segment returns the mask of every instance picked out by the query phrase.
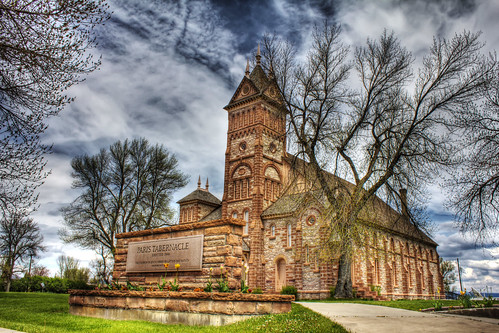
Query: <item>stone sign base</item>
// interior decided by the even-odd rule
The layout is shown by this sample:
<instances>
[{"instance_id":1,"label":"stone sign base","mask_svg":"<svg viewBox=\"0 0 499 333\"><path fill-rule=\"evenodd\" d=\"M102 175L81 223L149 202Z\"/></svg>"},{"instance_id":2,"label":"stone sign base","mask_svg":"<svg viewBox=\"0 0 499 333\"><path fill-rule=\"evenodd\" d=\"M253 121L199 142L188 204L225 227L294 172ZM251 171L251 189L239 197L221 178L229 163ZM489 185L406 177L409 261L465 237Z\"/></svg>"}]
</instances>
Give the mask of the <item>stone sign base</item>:
<instances>
[{"instance_id":1,"label":"stone sign base","mask_svg":"<svg viewBox=\"0 0 499 333\"><path fill-rule=\"evenodd\" d=\"M169 324L206 325L220 326L249 318L256 315L284 313L291 311L291 302L294 301L294 296L286 295L274 295L231 293L225 293L149 291L71 290L69 300L70 314L121 320L144 320Z\"/></svg>"}]
</instances>

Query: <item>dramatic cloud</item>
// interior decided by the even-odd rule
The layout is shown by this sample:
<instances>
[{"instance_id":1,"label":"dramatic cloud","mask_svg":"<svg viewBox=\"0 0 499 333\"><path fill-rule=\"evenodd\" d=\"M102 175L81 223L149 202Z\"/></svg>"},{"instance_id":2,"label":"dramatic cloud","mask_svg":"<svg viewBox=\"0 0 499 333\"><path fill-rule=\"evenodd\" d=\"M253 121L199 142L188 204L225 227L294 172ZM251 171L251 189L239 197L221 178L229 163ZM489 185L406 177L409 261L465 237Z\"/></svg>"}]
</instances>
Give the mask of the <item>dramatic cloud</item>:
<instances>
[{"instance_id":1,"label":"dramatic cloud","mask_svg":"<svg viewBox=\"0 0 499 333\"><path fill-rule=\"evenodd\" d=\"M94 154L118 140L143 136L153 143L162 143L177 156L181 169L191 176L191 184L174 195L175 202L195 188L198 176L209 177L211 191L221 199L223 188L224 156L226 142L227 116L222 107L227 104L243 75L247 59L252 56L258 42L265 33L278 33L305 50L314 24L322 24L324 19L342 25L344 42L353 47L364 44L367 38L375 38L386 29L394 32L420 62L432 41L431 36L449 37L464 30L481 31L488 51L499 47L499 3L494 1L371 1L367 0L307 1L294 0L254 1L158 1L127 0L111 1L112 19L98 30L99 47L94 52L103 56L101 69L88 76L87 80L69 91L77 100L56 118L52 119L44 140L54 144L54 153L48 157L51 174L41 189L40 207L35 216L42 229L48 249L40 262L56 273L55 259L61 254L77 257L86 265L93 257L92 251L83 251L60 241L57 232L63 223L60 208L69 204L78 194L71 186L71 157L83 154ZM475 249L473 241L461 237L453 225L452 216L443 206L445 199L436 183L430 190L429 207L433 218L441 227L434 237L439 244L439 254L446 259L459 258L465 270L465 283L478 287L493 285L499 291L499 248Z\"/></svg>"}]
</instances>

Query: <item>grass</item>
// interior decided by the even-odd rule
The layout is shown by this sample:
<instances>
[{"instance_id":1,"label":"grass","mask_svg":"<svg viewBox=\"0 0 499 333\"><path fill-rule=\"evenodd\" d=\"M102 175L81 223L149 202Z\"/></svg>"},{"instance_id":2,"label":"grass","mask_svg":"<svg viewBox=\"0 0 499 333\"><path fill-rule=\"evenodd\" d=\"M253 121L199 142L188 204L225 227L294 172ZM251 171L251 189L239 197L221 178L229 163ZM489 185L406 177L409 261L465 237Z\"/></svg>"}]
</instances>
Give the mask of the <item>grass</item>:
<instances>
[{"instance_id":1,"label":"grass","mask_svg":"<svg viewBox=\"0 0 499 333\"><path fill-rule=\"evenodd\" d=\"M142 321L117 321L86 317L74 316L69 314L68 295L64 294L36 293L0 293L0 327L32 333L59 332L142 332L156 332L160 333L167 332L295 332L347 332L343 327L316 313L297 304L292 304L292 311L286 314L268 315L257 317L233 324L221 327L201 327L181 325L167 325Z\"/></svg>"},{"instance_id":2,"label":"grass","mask_svg":"<svg viewBox=\"0 0 499 333\"><path fill-rule=\"evenodd\" d=\"M355 299L329 299L325 300L312 300L306 302L315 302L338 303L354 303L376 305L391 307L409 310L418 311L422 309L433 308L436 301L434 300L406 300L382 301L363 300ZM461 302L457 300L441 300L441 302L443 307L454 306L461 306ZM495 301L494 304L499 304L499 301Z\"/></svg>"}]
</instances>

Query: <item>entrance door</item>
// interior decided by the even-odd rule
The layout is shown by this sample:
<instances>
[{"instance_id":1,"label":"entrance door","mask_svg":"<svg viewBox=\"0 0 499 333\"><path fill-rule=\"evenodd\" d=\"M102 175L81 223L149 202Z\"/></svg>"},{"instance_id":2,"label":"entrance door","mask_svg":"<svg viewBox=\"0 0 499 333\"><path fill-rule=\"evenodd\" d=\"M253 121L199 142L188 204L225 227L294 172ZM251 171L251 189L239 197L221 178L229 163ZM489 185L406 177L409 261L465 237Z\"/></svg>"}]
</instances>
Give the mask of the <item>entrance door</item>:
<instances>
[{"instance_id":1,"label":"entrance door","mask_svg":"<svg viewBox=\"0 0 499 333\"><path fill-rule=\"evenodd\" d=\"M279 292L281 291L282 287L286 285L286 264L284 259L281 258L276 261L276 265L275 270L276 271L275 288L276 291Z\"/></svg>"}]
</instances>

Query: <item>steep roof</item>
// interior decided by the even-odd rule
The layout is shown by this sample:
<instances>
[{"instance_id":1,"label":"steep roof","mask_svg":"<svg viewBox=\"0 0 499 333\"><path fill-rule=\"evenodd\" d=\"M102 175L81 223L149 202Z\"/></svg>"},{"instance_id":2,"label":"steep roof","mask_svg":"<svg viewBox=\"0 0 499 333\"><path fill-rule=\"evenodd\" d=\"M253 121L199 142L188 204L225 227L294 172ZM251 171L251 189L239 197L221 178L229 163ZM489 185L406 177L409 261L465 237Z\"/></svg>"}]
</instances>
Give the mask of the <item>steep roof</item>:
<instances>
[{"instance_id":1,"label":"steep roof","mask_svg":"<svg viewBox=\"0 0 499 333\"><path fill-rule=\"evenodd\" d=\"M215 209L210 213L198 221L201 222L215 220L221 219L222 217L222 208L221 206Z\"/></svg>"},{"instance_id":2,"label":"steep roof","mask_svg":"<svg viewBox=\"0 0 499 333\"><path fill-rule=\"evenodd\" d=\"M362 220L406 236L412 237L433 245L438 245L427 234L412 223L404 216L378 197L374 196L368 203L366 208L361 213L359 217ZM307 197L312 197L319 202L325 202L326 199L320 194L320 190L314 189L309 189L298 193L287 194L285 193L275 202L266 209L262 214L262 218L269 218L273 216L291 215L300 209L302 204L305 204ZM295 156L289 155L283 158L290 166L292 173L307 173L309 163ZM346 180L340 178L326 171L323 171L328 179L338 182L346 188L352 188L354 185ZM291 187L290 185L287 190Z\"/></svg>"},{"instance_id":3,"label":"steep roof","mask_svg":"<svg viewBox=\"0 0 499 333\"><path fill-rule=\"evenodd\" d=\"M221 205L221 201L207 190L200 188L198 188L183 198L176 202L179 204L188 202L193 201L197 201L210 205Z\"/></svg>"},{"instance_id":4,"label":"steep roof","mask_svg":"<svg viewBox=\"0 0 499 333\"><path fill-rule=\"evenodd\" d=\"M287 194L283 195L280 197L263 212L261 216L265 218L276 215L290 215L297 211L300 207L302 203L303 199L306 195L306 192L301 192L303 193Z\"/></svg>"},{"instance_id":5,"label":"steep roof","mask_svg":"<svg viewBox=\"0 0 499 333\"><path fill-rule=\"evenodd\" d=\"M258 62L250 74L248 71L241 81L238 87L232 97L228 105L223 108L228 110L241 103L250 102L257 98L262 98L277 107L282 107L282 99L278 92L278 87L274 79L266 74L259 62Z\"/></svg>"},{"instance_id":6,"label":"steep roof","mask_svg":"<svg viewBox=\"0 0 499 333\"><path fill-rule=\"evenodd\" d=\"M320 193L317 191L305 191L303 192L287 194L286 193L281 196L262 213L261 218L270 218L280 216L288 216L300 211L302 209L303 205L307 204L307 201L312 200L316 202L322 206L321 201L317 196Z\"/></svg>"},{"instance_id":7,"label":"steep roof","mask_svg":"<svg viewBox=\"0 0 499 333\"><path fill-rule=\"evenodd\" d=\"M249 78L261 92L267 88L270 83L270 81L266 74L261 66L262 65L257 64L254 68L249 77Z\"/></svg>"}]
</instances>

